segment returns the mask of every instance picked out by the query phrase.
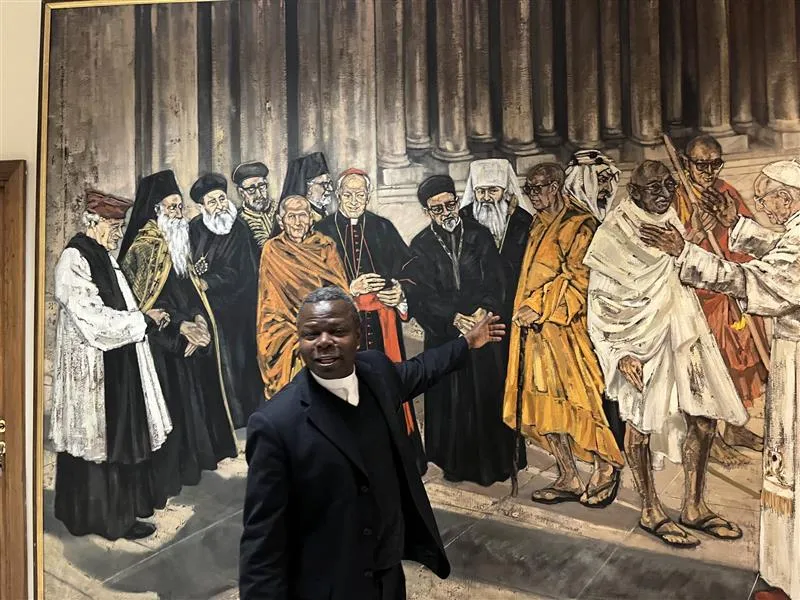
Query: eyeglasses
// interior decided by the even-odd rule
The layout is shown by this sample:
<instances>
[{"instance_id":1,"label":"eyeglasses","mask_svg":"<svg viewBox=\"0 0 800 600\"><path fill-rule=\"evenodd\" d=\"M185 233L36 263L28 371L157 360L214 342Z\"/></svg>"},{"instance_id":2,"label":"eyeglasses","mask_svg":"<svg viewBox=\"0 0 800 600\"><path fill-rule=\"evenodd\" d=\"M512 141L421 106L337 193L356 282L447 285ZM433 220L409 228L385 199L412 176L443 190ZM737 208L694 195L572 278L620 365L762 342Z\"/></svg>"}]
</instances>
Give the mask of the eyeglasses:
<instances>
[{"instance_id":1,"label":"eyeglasses","mask_svg":"<svg viewBox=\"0 0 800 600\"><path fill-rule=\"evenodd\" d=\"M458 200L454 200L443 203L445 204L434 205L426 209L428 212L434 215L442 215L445 211L450 212L454 211L458 206L459 203Z\"/></svg>"},{"instance_id":2,"label":"eyeglasses","mask_svg":"<svg viewBox=\"0 0 800 600\"><path fill-rule=\"evenodd\" d=\"M678 185L674 178L670 177L663 181L663 183L659 182L652 182L645 186L635 186L646 191L652 195L659 195L662 191L664 189L671 193L678 189Z\"/></svg>"},{"instance_id":3,"label":"eyeglasses","mask_svg":"<svg viewBox=\"0 0 800 600\"><path fill-rule=\"evenodd\" d=\"M755 196L753 200L755 205L761 208L764 208L764 199L770 196L786 189L785 187L780 187L775 189L771 190L764 194L760 196Z\"/></svg>"},{"instance_id":4,"label":"eyeglasses","mask_svg":"<svg viewBox=\"0 0 800 600\"><path fill-rule=\"evenodd\" d=\"M248 194L253 194L257 192L255 191L259 191L266 192L268 189L268 184L264 182L258 184L239 188Z\"/></svg>"},{"instance_id":5,"label":"eyeglasses","mask_svg":"<svg viewBox=\"0 0 800 600\"><path fill-rule=\"evenodd\" d=\"M544 189L551 185L554 182L549 182L541 184L534 184L527 182L523 185L522 189L525 194L529 196L535 195L539 195L542 191Z\"/></svg>"},{"instance_id":6,"label":"eyeglasses","mask_svg":"<svg viewBox=\"0 0 800 600\"><path fill-rule=\"evenodd\" d=\"M693 164L697 169L703 172L712 173L719 170L724 166L724 162L722 158L718 158L710 160L697 160L689 159L689 162Z\"/></svg>"}]
</instances>

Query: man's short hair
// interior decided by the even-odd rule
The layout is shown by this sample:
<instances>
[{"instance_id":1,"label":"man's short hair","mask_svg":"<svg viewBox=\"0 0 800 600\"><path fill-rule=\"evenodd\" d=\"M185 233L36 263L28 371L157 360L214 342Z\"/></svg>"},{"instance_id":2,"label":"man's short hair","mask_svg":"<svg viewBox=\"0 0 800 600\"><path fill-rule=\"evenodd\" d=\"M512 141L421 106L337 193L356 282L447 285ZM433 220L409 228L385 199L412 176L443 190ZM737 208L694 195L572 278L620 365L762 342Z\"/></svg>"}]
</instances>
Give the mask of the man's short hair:
<instances>
[{"instance_id":1,"label":"man's short hair","mask_svg":"<svg viewBox=\"0 0 800 600\"><path fill-rule=\"evenodd\" d=\"M366 187L366 192L368 196L372 193L372 183L371 179L367 173L358 169L348 169L339 176L336 182L335 188L336 194L340 191L345 179L351 176L359 176L365 181Z\"/></svg>"},{"instance_id":2,"label":"man's short hair","mask_svg":"<svg viewBox=\"0 0 800 600\"><path fill-rule=\"evenodd\" d=\"M286 213L286 204L291 201L296 202L302 202L306 204L309 214L311 214L312 210L311 204L304 196L296 195L287 196L280 201L278 208L278 219L282 220Z\"/></svg>"},{"instance_id":3,"label":"man's short hair","mask_svg":"<svg viewBox=\"0 0 800 600\"><path fill-rule=\"evenodd\" d=\"M529 181L536 175L542 174L546 179L546 184L550 184L554 182L558 183L559 187L563 186L565 179L565 175L563 167L560 164L551 162L547 162L543 163L540 163L531 168L525 178Z\"/></svg>"},{"instance_id":4,"label":"man's short hair","mask_svg":"<svg viewBox=\"0 0 800 600\"><path fill-rule=\"evenodd\" d=\"M96 226L100 222L101 218L99 215L93 212L87 210L82 213L82 223L87 229Z\"/></svg>"},{"instance_id":5,"label":"man's short hair","mask_svg":"<svg viewBox=\"0 0 800 600\"><path fill-rule=\"evenodd\" d=\"M302 311L305 306L309 304L315 304L321 302L326 302L342 301L347 303L351 309L352 316L354 325L360 326L360 320L358 310L352 297L347 291L338 286L332 285L318 288L309 293L302 301L298 311L298 315Z\"/></svg>"},{"instance_id":6,"label":"man's short hair","mask_svg":"<svg viewBox=\"0 0 800 600\"><path fill-rule=\"evenodd\" d=\"M721 156L723 152L721 145L715 137L709 134L703 134L692 139L686 146L686 155L689 157L698 146L705 146L717 151Z\"/></svg>"}]
</instances>

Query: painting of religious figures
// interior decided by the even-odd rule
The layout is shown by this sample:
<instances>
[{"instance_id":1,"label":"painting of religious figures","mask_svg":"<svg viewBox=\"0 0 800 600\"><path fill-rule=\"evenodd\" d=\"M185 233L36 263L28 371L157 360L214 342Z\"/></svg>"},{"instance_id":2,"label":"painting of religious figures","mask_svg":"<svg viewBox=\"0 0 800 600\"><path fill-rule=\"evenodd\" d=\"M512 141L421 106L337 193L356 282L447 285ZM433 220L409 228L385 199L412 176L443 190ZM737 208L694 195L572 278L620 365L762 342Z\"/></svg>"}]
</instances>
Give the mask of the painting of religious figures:
<instances>
[{"instance_id":1,"label":"painting of religious figures","mask_svg":"<svg viewBox=\"0 0 800 600\"><path fill-rule=\"evenodd\" d=\"M44 0L37 216L35 494L37 600L355 598L342 581L373 582L376 598L679 599L800 600L800 552L796 471L800 466L797 347L800 332L800 4L785 0ZM296 432L264 417L312 374L299 315L311 298L337 298L352 309L357 350L398 370L466 340L489 318L504 324L504 337L466 352L457 369L432 377L384 416L389 428L319 428L310 407L296 426L331 438L326 448L349 468L317 478L306 462L288 460L255 500L247 476L279 460L254 449L257 427L268 426L285 451ZM431 534L448 558L432 570L420 563L414 521L395 506L408 500L400 486L381 496L380 472L357 487L358 463L372 461L371 443L397 462L432 504ZM357 558L332 547L323 561L305 534L334 513L341 529L350 517L337 509L339 487L349 485L372 506L364 523L338 537L363 549ZM328 410L368 413L358 398L381 393L383 384L333 377ZM271 568L252 568L253 539L274 539Z\"/></svg>"}]
</instances>

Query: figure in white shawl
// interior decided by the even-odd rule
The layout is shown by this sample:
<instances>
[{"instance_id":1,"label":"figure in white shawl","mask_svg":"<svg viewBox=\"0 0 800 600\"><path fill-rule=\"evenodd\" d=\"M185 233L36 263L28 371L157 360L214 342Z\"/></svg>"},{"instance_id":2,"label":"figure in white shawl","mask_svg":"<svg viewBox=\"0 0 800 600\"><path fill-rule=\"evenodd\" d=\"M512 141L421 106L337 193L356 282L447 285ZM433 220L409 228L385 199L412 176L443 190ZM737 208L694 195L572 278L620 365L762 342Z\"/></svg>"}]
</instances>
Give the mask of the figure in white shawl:
<instances>
[{"instance_id":1,"label":"figure in white shawl","mask_svg":"<svg viewBox=\"0 0 800 600\"><path fill-rule=\"evenodd\" d=\"M681 266L680 277L683 282L696 287L726 294L738 299L745 313L775 318L771 354L771 366L766 393L764 470L761 504L759 571L770 585L780 588L792 598L800 598L800 505L797 490L800 459L798 395L800 388L800 162L796 160L774 162L764 168L755 182L755 204L781 231L765 228L752 219L738 215L732 199L721 196L714 201L706 200L703 208L732 223L729 245L731 250L755 256L756 260L741 264L724 260L694 244L685 242L677 228L643 228L642 238L652 245L676 257ZM764 592L762 597L782 597L780 591Z\"/></svg>"},{"instance_id":2,"label":"figure in white shawl","mask_svg":"<svg viewBox=\"0 0 800 600\"><path fill-rule=\"evenodd\" d=\"M595 235L583 263L593 270L588 293L588 329L604 374L607 395L618 402L621 415L626 422L625 455L643 504L639 526L671 546L692 548L701 542L685 529L693 529L721 539L736 539L742 536L741 528L713 512L704 502L705 477L717 420L743 425L747 417L694 291L681 285L674 257L645 245L638 235L642 224L663 225L669 223L679 231L683 228L671 204L677 185L665 164L647 160L633 171L627 197L608 213ZM666 515L655 490L650 449L684 465L685 497L678 525Z\"/></svg>"},{"instance_id":3,"label":"figure in white shawl","mask_svg":"<svg viewBox=\"0 0 800 600\"><path fill-rule=\"evenodd\" d=\"M147 333L170 322L168 314L159 308L140 313L132 291L112 254L121 238L125 214L131 205L131 201L98 192L88 192L83 218L87 230L74 236L63 251L55 268L55 296L59 308L57 324L50 434L57 452L55 494L55 515L73 535L97 534L111 540L145 538L155 531L155 525L138 519L152 516L154 509L166 506L167 494L153 485L151 472L154 453L161 447L172 427L147 340Z\"/></svg>"}]
</instances>

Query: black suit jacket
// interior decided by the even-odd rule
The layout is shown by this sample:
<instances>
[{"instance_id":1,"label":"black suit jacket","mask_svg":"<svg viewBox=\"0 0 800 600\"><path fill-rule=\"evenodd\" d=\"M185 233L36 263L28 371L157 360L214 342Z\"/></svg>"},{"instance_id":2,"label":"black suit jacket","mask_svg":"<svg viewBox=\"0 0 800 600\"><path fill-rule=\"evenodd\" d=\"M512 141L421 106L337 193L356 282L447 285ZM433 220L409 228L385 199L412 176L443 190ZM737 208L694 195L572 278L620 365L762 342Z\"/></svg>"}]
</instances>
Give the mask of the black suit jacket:
<instances>
[{"instance_id":1,"label":"black suit jacket","mask_svg":"<svg viewBox=\"0 0 800 600\"><path fill-rule=\"evenodd\" d=\"M289 384L251 416L248 425L246 455L249 467L244 510L244 529L240 549L240 600L332 599L351 600L364 597L372 584L372 561L363 539L364 503L369 501L369 482L356 443L330 403L343 402L319 385L305 368ZM361 384L367 386L378 401L386 419L396 456L405 528L404 558L424 564L443 579L451 572L430 504L417 470L413 445L401 426L402 403L413 399L463 364L469 352L466 340L462 337L401 363L393 364L384 354L373 350L357 353L356 372Z\"/></svg>"}]
</instances>

